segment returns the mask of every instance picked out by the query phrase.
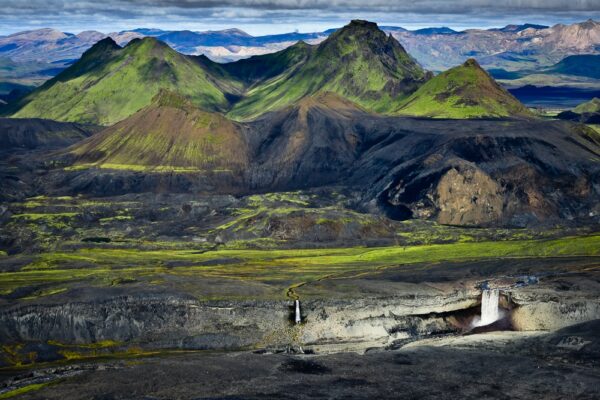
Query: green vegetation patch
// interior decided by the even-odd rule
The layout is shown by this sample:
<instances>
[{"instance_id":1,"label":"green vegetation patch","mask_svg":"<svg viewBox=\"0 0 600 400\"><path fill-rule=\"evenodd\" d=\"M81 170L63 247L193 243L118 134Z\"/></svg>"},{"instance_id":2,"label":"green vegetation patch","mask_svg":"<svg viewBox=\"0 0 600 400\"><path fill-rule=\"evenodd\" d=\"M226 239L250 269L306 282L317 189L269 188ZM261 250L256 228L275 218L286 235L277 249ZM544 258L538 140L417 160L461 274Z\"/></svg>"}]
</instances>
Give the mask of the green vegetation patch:
<instances>
[{"instance_id":1,"label":"green vegetation patch","mask_svg":"<svg viewBox=\"0 0 600 400\"><path fill-rule=\"evenodd\" d=\"M398 246L371 248L358 247L325 249L265 250L230 249L219 249L201 253L191 250L170 250L148 251L117 249L82 249L72 252L42 254L22 271L0 273L0 291L5 292L32 285L46 285L50 287L66 287L72 284L84 282L97 286L109 286L117 279L160 282L166 279L185 277L188 282L216 279L226 279L243 282L260 282L272 288L272 293L284 294L288 287L303 282L315 280L331 275L373 271L380 268L416 263L481 259L536 257L591 256L600 255L600 235L593 235L547 240L524 240L489 242L471 242L415 246ZM81 259L86 260L86 267L78 266ZM203 293L192 293L201 299ZM173 262L178 266L168 266Z\"/></svg>"},{"instance_id":2,"label":"green vegetation patch","mask_svg":"<svg viewBox=\"0 0 600 400\"><path fill-rule=\"evenodd\" d=\"M497 84L474 60L469 60L463 65L453 68L438 75L428 81L402 103L397 112L402 115L422 116L440 118L463 119L493 117L531 116L530 112L520 102L504 89Z\"/></svg>"},{"instance_id":3,"label":"green vegetation patch","mask_svg":"<svg viewBox=\"0 0 600 400\"><path fill-rule=\"evenodd\" d=\"M56 382L44 382L42 383L30 384L19 388L2 393L0 393L0 399L6 399L21 395L35 391L39 390L52 384Z\"/></svg>"}]
</instances>

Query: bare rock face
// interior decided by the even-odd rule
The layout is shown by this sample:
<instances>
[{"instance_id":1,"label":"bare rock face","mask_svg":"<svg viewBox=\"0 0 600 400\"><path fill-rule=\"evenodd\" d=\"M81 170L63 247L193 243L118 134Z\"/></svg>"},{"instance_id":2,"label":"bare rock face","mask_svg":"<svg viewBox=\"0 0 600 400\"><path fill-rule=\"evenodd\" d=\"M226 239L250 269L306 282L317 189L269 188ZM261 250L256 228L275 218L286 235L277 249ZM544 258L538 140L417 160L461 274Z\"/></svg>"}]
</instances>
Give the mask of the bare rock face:
<instances>
[{"instance_id":1,"label":"bare rock face","mask_svg":"<svg viewBox=\"0 0 600 400\"><path fill-rule=\"evenodd\" d=\"M461 225L475 225L498 221L502 215L503 201L502 188L486 173L475 167L462 170L454 168L445 173L438 183L436 189L437 203L439 210L437 221L442 224Z\"/></svg>"},{"instance_id":2,"label":"bare rock face","mask_svg":"<svg viewBox=\"0 0 600 400\"><path fill-rule=\"evenodd\" d=\"M594 161L600 153L599 148L578 125L540 121L441 121L435 127L435 121L389 120L391 126L385 130L383 121L377 121L380 131L386 134L383 140L367 149L360 157L352 179L360 183L370 179L374 184L367 189L387 216L394 219L429 219L445 224L491 226L526 226L581 219L588 222L597 217L598 164Z\"/></svg>"}]
</instances>

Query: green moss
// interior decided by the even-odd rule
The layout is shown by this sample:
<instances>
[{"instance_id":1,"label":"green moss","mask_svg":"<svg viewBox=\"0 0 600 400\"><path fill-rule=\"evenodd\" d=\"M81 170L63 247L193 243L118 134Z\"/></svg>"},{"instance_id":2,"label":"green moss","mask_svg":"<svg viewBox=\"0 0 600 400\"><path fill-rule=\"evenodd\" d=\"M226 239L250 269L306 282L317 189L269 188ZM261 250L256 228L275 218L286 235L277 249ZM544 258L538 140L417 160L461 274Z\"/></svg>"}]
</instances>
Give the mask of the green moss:
<instances>
[{"instance_id":1,"label":"green moss","mask_svg":"<svg viewBox=\"0 0 600 400\"><path fill-rule=\"evenodd\" d=\"M61 219L65 218L67 219L72 218L78 215L78 213L72 212L67 212L63 213L36 213L16 214L11 217L16 219L20 218L32 221L48 220L57 219Z\"/></svg>"},{"instance_id":2,"label":"green moss","mask_svg":"<svg viewBox=\"0 0 600 400\"><path fill-rule=\"evenodd\" d=\"M394 39L388 37L373 25L354 23L336 32L314 49L304 62L296 68L289 69L254 87L246 93L246 97L236 104L228 114L231 118L241 120L253 118L267 111L280 109L296 102L306 96L327 92L333 92L350 100L371 111L384 112L397 108L404 94L392 91L395 83L402 89L410 88L410 82L424 79L424 72ZM386 49L386 55L379 54L382 44Z\"/></svg>"},{"instance_id":3,"label":"green moss","mask_svg":"<svg viewBox=\"0 0 600 400\"><path fill-rule=\"evenodd\" d=\"M0 399L5 399L12 398L16 396L21 395L35 391L39 390L52 384L51 382L46 382L42 383L38 383L28 385L0 394Z\"/></svg>"},{"instance_id":4,"label":"green moss","mask_svg":"<svg viewBox=\"0 0 600 400\"><path fill-rule=\"evenodd\" d=\"M398 113L402 115L423 116L439 118L467 119L472 118L495 117L526 116L531 115L522 104L494 81L485 71L478 66L474 60L470 60L463 65L450 69L431 79L405 100L401 104Z\"/></svg>"},{"instance_id":5,"label":"green moss","mask_svg":"<svg viewBox=\"0 0 600 400\"><path fill-rule=\"evenodd\" d=\"M102 223L112 222L117 221L128 221L133 220L133 217L129 215L118 215L116 216L110 217L100 218L99 222Z\"/></svg>"},{"instance_id":6,"label":"green moss","mask_svg":"<svg viewBox=\"0 0 600 400\"><path fill-rule=\"evenodd\" d=\"M123 49L114 48L99 54L94 49L80 60L28 96L24 101L25 105L13 116L18 117L39 117L67 121L111 125L131 115L151 103L152 99L163 89L171 90L190 100L194 105L211 110L223 109L227 104L224 94L217 87L202 66L192 58L179 54L164 44L151 38L141 40L133 41Z\"/></svg>"},{"instance_id":7,"label":"green moss","mask_svg":"<svg viewBox=\"0 0 600 400\"><path fill-rule=\"evenodd\" d=\"M92 343L82 344L67 344L52 340L49 340L47 343L50 345L60 347L74 347L86 349L99 349L110 348L122 346L125 343L121 342L112 340L103 340Z\"/></svg>"},{"instance_id":8,"label":"green moss","mask_svg":"<svg viewBox=\"0 0 600 400\"><path fill-rule=\"evenodd\" d=\"M43 284L49 287L67 287L71 284L85 282L92 285L109 286L116 279L135 279L141 281L158 281L169 276L196 279L228 279L263 283L284 292L287 287L296 283L317 279L333 274L374 271L379 268L415 263L484 259L529 257L600 256L600 235L593 235L547 240L521 240L490 242L471 242L414 246L397 246L373 248L354 247L348 248L314 249L262 250L224 248L199 254L197 250L164 250L148 251L94 248L60 253L50 253L39 255L35 269L28 268L19 271L0 273L0 291L15 290L20 287ZM177 262L178 267L165 267L166 262ZM45 260L49 268L43 269L39 260ZM87 260L85 267L80 264L81 260ZM223 263L219 260L237 260Z\"/></svg>"}]
</instances>

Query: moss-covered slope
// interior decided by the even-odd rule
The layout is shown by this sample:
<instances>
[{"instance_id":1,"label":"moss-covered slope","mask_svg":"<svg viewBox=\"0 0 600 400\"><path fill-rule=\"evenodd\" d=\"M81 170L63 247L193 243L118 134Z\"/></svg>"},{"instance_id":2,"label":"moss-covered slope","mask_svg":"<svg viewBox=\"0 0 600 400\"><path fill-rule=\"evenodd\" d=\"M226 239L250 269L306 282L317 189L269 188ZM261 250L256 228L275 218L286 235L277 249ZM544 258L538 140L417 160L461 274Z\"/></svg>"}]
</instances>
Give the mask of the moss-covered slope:
<instances>
[{"instance_id":1,"label":"moss-covered slope","mask_svg":"<svg viewBox=\"0 0 600 400\"><path fill-rule=\"evenodd\" d=\"M398 112L402 115L460 119L467 118L511 117L528 116L531 115L527 108L508 92L495 82L491 76L479 66L475 59L469 59L462 65L451 69L436 76L423 85L407 99L403 103Z\"/></svg>"},{"instance_id":2,"label":"moss-covered slope","mask_svg":"<svg viewBox=\"0 0 600 400\"><path fill-rule=\"evenodd\" d=\"M587 113L600 113L600 98L593 98L593 99L587 102L580 104L572 110L576 113L582 114Z\"/></svg>"},{"instance_id":3,"label":"moss-covered slope","mask_svg":"<svg viewBox=\"0 0 600 400\"><path fill-rule=\"evenodd\" d=\"M220 64L212 62L212 68L208 67L214 75L225 79L239 82L245 87L250 87L282 74L303 64L308 58L315 47L301 41L283 50L273 53L255 56L230 63ZM220 75L215 66L221 70Z\"/></svg>"},{"instance_id":4,"label":"moss-covered slope","mask_svg":"<svg viewBox=\"0 0 600 400\"><path fill-rule=\"evenodd\" d=\"M395 39L378 29L376 24L364 21L352 21L350 24L336 32L312 50L305 61L264 82L250 90L245 98L235 105L230 113L231 117L238 119L247 119L255 117L269 110L276 110L292 104L306 96L320 92L332 92L347 98L371 111L384 112L394 109L402 98L413 92L428 77L425 71L412 59Z\"/></svg>"},{"instance_id":5,"label":"moss-covered slope","mask_svg":"<svg viewBox=\"0 0 600 400\"><path fill-rule=\"evenodd\" d=\"M167 45L152 38L146 38L139 40L132 40L124 49L118 46L109 38L98 43L85 53L79 61L25 98L21 104L22 108L13 116L18 117L42 117L56 120L109 125L124 119L150 104L153 97L162 89L167 89L189 98L192 103L208 110L224 110L228 103L222 91L195 58L182 55L171 49Z\"/></svg>"},{"instance_id":6,"label":"moss-covered slope","mask_svg":"<svg viewBox=\"0 0 600 400\"><path fill-rule=\"evenodd\" d=\"M192 105L188 100L179 95L162 90L154 99L152 104L128 118L98 133L70 150L77 158L76 166L96 166L101 168L139 170L170 171L237 171L248 163L247 147L239 127L218 113L205 112Z\"/></svg>"}]
</instances>

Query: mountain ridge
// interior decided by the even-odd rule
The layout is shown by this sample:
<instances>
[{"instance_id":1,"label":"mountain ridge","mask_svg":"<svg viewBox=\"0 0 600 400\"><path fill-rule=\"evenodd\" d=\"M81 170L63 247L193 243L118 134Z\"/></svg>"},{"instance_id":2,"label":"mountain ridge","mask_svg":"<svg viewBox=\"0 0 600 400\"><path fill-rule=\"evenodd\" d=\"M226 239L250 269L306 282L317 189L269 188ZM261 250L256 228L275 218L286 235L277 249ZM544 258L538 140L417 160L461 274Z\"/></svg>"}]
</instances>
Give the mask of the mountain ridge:
<instances>
[{"instance_id":1,"label":"mountain ridge","mask_svg":"<svg viewBox=\"0 0 600 400\"><path fill-rule=\"evenodd\" d=\"M176 52L164 43L152 38L132 40L127 46L121 48L111 39L104 39L81 59L56 77L23 99L23 106L13 115L17 117L41 116L64 121L80 122L109 125L125 118L148 105L160 89L170 89L186 95L198 106L211 110L225 109L229 103L224 94L208 76L207 71L193 58ZM97 63L89 58L101 52L101 62ZM128 90L122 90L125 84Z\"/></svg>"},{"instance_id":2,"label":"mountain ridge","mask_svg":"<svg viewBox=\"0 0 600 400\"><path fill-rule=\"evenodd\" d=\"M282 109L307 97L326 92L334 93L371 112L382 113L398 112L404 115L459 118L530 116L522 105L502 88L472 59L458 67L434 77L420 66L391 35L386 35L374 22L354 20L317 46L299 42L279 52L226 64L218 64L203 56L185 56L170 48L166 43L154 38L134 39L122 48L112 38L105 38L92 47L72 66L17 103L14 117L43 117L66 121L110 125L126 118L150 104L154 95L164 89L187 98L197 106L208 111L221 111L234 120L250 120L267 112ZM125 91L118 89L125 84L129 89Z\"/></svg>"},{"instance_id":3,"label":"mountain ridge","mask_svg":"<svg viewBox=\"0 0 600 400\"><path fill-rule=\"evenodd\" d=\"M419 84L426 80L429 76L404 49L396 40L379 30L376 24L354 19L350 24L334 33L327 39L315 47L306 61L285 75L249 92L247 97L241 100L228 114L235 119L245 119L257 116L261 112L283 107L306 96L322 91L334 92L373 111L380 112L392 107L392 103L399 97L413 92Z\"/></svg>"}]
</instances>

